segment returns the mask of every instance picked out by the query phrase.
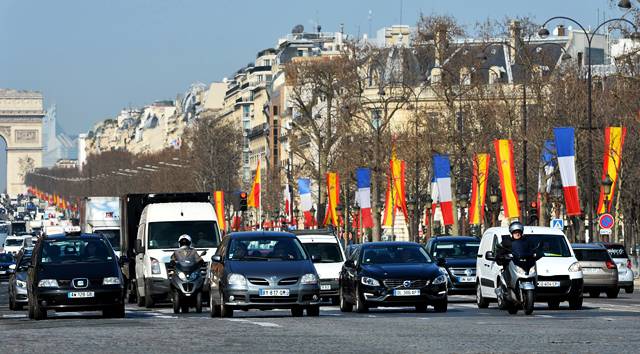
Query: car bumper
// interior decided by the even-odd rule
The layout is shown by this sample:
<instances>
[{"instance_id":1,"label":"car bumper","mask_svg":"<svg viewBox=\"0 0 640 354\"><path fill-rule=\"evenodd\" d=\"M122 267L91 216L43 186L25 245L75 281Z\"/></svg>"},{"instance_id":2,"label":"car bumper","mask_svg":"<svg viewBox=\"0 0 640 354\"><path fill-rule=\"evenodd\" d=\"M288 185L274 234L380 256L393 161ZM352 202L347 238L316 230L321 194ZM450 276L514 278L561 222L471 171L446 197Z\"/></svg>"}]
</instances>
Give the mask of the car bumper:
<instances>
[{"instance_id":1,"label":"car bumper","mask_svg":"<svg viewBox=\"0 0 640 354\"><path fill-rule=\"evenodd\" d=\"M549 301L547 300L565 301L571 297L582 296L584 284L583 278L578 278L576 279L560 279L560 287L536 287L536 301ZM541 281L540 276L537 281ZM548 280L548 279L541 279L543 280Z\"/></svg>"},{"instance_id":2,"label":"car bumper","mask_svg":"<svg viewBox=\"0 0 640 354\"><path fill-rule=\"evenodd\" d=\"M260 296L259 289L227 289L224 291L223 298L225 305L243 309L263 309L290 308L300 306L312 306L320 304L320 291L318 286L306 286L301 288L289 288L289 296L277 296L272 297Z\"/></svg>"},{"instance_id":3,"label":"car bumper","mask_svg":"<svg viewBox=\"0 0 640 354\"><path fill-rule=\"evenodd\" d=\"M168 296L171 287L169 279L161 278L147 278L146 281L148 282L149 286L150 295L155 296Z\"/></svg>"},{"instance_id":4,"label":"car bumper","mask_svg":"<svg viewBox=\"0 0 640 354\"><path fill-rule=\"evenodd\" d=\"M332 280L326 279L321 279L320 282L320 289L321 287L320 294L321 298L338 297L339 295L339 283L338 279L330 279ZM324 287L326 289L321 289ZM326 288L329 287L328 289Z\"/></svg>"},{"instance_id":5,"label":"car bumper","mask_svg":"<svg viewBox=\"0 0 640 354\"><path fill-rule=\"evenodd\" d=\"M86 298L69 298L67 293L77 290L61 289L49 289L45 290L39 289L37 297L38 303L45 309L52 309L58 311L80 311L99 310L117 305L124 304L124 289L120 287L112 289L81 289L81 291L90 291L94 292L94 297Z\"/></svg>"},{"instance_id":6,"label":"car bumper","mask_svg":"<svg viewBox=\"0 0 640 354\"><path fill-rule=\"evenodd\" d=\"M25 288L19 287L15 287L15 299L14 299L16 303L28 303L28 296L27 289Z\"/></svg>"},{"instance_id":7,"label":"car bumper","mask_svg":"<svg viewBox=\"0 0 640 354\"><path fill-rule=\"evenodd\" d=\"M421 303L433 303L447 299L447 287L445 283L441 284L429 285L419 289L420 291L420 295L414 296L397 296L393 294L395 289L383 287L372 287L364 286L359 290L368 306L412 306Z\"/></svg>"},{"instance_id":8,"label":"car bumper","mask_svg":"<svg viewBox=\"0 0 640 354\"><path fill-rule=\"evenodd\" d=\"M455 282L449 282L448 287L448 293L452 295L456 295L475 294L476 290L475 286L475 282L457 282L453 281Z\"/></svg>"}]
</instances>

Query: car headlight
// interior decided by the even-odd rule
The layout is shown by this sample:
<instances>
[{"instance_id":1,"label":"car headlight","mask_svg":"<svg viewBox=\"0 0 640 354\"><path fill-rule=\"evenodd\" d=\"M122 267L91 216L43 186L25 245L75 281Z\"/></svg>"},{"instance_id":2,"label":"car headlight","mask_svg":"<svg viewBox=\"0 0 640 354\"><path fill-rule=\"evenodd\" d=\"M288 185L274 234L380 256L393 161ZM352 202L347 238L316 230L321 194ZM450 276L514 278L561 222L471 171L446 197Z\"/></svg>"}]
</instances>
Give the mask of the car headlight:
<instances>
[{"instance_id":1,"label":"car headlight","mask_svg":"<svg viewBox=\"0 0 640 354\"><path fill-rule=\"evenodd\" d=\"M59 287L58 283L56 279L43 279L39 281L38 286L39 287L51 287L55 288Z\"/></svg>"},{"instance_id":2,"label":"car headlight","mask_svg":"<svg viewBox=\"0 0 640 354\"><path fill-rule=\"evenodd\" d=\"M154 258L150 258L151 264L151 273L154 274L160 274L161 272L160 264L158 260Z\"/></svg>"},{"instance_id":3,"label":"car headlight","mask_svg":"<svg viewBox=\"0 0 640 354\"><path fill-rule=\"evenodd\" d=\"M120 279L119 277L105 277L103 280L103 285L119 285L121 284Z\"/></svg>"},{"instance_id":4,"label":"car headlight","mask_svg":"<svg viewBox=\"0 0 640 354\"><path fill-rule=\"evenodd\" d=\"M446 276L444 275L440 275L434 279L432 283L432 284L436 285L446 283Z\"/></svg>"},{"instance_id":5,"label":"car headlight","mask_svg":"<svg viewBox=\"0 0 640 354\"><path fill-rule=\"evenodd\" d=\"M379 281L373 278L367 277L363 277L361 278L361 282L363 285L372 286L380 286L380 285Z\"/></svg>"},{"instance_id":6,"label":"car headlight","mask_svg":"<svg viewBox=\"0 0 640 354\"><path fill-rule=\"evenodd\" d=\"M582 269L579 263L580 262L574 262L568 269L569 272L578 272L582 271Z\"/></svg>"},{"instance_id":7,"label":"car headlight","mask_svg":"<svg viewBox=\"0 0 640 354\"><path fill-rule=\"evenodd\" d=\"M307 273L309 274L304 274L301 278L301 284L316 284L318 283L318 279L316 275L311 273Z\"/></svg>"},{"instance_id":8,"label":"car headlight","mask_svg":"<svg viewBox=\"0 0 640 354\"><path fill-rule=\"evenodd\" d=\"M188 280L187 279L187 278L184 272L178 272L178 275L179 279L183 280L184 281Z\"/></svg>"},{"instance_id":9,"label":"car headlight","mask_svg":"<svg viewBox=\"0 0 640 354\"><path fill-rule=\"evenodd\" d=\"M233 274L229 274L228 279L228 284L232 286L242 287L246 287L247 283L246 279L243 275L239 274L231 273Z\"/></svg>"},{"instance_id":10,"label":"car headlight","mask_svg":"<svg viewBox=\"0 0 640 354\"><path fill-rule=\"evenodd\" d=\"M16 283L17 287L24 288L26 287L26 283L25 281L19 280L16 279Z\"/></svg>"}]
</instances>

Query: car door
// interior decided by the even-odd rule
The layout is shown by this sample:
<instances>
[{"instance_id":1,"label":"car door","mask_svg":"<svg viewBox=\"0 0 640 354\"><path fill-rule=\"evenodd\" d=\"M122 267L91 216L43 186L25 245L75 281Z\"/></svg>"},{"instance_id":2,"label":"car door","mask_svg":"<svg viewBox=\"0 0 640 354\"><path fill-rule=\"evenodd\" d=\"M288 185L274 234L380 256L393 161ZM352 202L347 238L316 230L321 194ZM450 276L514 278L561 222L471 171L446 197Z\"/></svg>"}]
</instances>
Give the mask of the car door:
<instances>
[{"instance_id":1,"label":"car door","mask_svg":"<svg viewBox=\"0 0 640 354\"><path fill-rule=\"evenodd\" d=\"M479 260L477 263L478 267L477 272L479 276L479 279L483 296L488 297L496 297L494 292L496 275L495 274L495 268L497 265L495 260L487 260L486 255L487 251L491 251L495 254L497 242L497 234L488 234L482 240L479 255L478 254Z\"/></svg>"},{"instance_id":2,"label":"car door","mask_svg":"<svg viewBox=\"0 0 640 354\"><path fill-rule=\"evenodd\" d=\"M136 283L138 294L144 294L144 251L136 248L135 257L135 273ZM145 248L144 237L146 223L142 222L138 227L138 231L136 239L136 246L139 239L142 244Z\"/></svg>"},{"instance_id":3,"label":"car door","mask_svg":"<svg viewBox=\"0 0 640 354\"><path fill-rule=\"evenodd\" d=\"M222 242L217 250L215 255L221 256L221 262L211 262L211 294L215 302L220 303L221 301L219 288L222 286L221 281L224 276L224 267L228 246L229 242L229 238L227 236Z\"/></svg>"},{"instance_id":4,"label":"car door","mask_svg":"<svg viewBox=\"0 0 640 354\"><path fill-rule=\"evenodd\" d=\"M349 258L353 263L351 266L346 263L343 267L341 273L341 285L343 288L343 294L349 299L353 299L353 296L355 287L354 287L357 276L357 269L358 261L361 251L360 253L361 248L359 247L353 252Z\"/></svg>"}]
</instances>

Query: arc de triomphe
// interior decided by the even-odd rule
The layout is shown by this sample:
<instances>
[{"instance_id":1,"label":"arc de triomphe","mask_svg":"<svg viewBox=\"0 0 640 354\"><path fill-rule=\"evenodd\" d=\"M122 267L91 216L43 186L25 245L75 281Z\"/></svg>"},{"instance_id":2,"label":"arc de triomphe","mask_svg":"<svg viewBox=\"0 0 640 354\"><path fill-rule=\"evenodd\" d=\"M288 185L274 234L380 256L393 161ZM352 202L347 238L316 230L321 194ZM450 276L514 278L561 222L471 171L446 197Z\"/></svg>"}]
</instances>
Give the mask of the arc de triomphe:
<instances>
[{"instance_id":1,"label":"arc de triomphe","mask_svg":"<svg viewBox=\"0 0 640 354\"><path fill-rule=\"evenodd\" d=\"M26 192L24 181L25 174L34 168L41 167L43 151L42 142L42 120L44 115L43 106L43 98L41 93L32 91L22 91L6 89L0 89L0 136L5 140L7 148L7 193L12 196Z\"/></svg>"}]
</instances>

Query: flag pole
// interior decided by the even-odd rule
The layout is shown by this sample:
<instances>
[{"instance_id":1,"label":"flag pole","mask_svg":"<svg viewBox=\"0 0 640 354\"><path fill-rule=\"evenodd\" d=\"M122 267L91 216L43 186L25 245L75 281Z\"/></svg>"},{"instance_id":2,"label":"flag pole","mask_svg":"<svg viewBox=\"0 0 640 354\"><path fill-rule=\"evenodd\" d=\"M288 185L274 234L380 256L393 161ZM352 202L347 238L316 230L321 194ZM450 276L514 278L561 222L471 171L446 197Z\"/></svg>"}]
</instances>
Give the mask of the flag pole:
<instances>
[{"instance_id":1,"label":"flag pole","mask_svg":"<svg viewBox=\"0 0 640 354\"><path fill-rule=\"evenodd\" d=\"M262 215L262 188L261 175L262 175L259 170L257 173L260 173L260 179L258 182L260 186L259 191L259 201L258 206L259 206L257 218L258 224L260 225L259 230L263 230ZM260 161L262 158L262 154L260 154L259 157L258 169L260 169Z\"/></svg>"}]
</instances>

